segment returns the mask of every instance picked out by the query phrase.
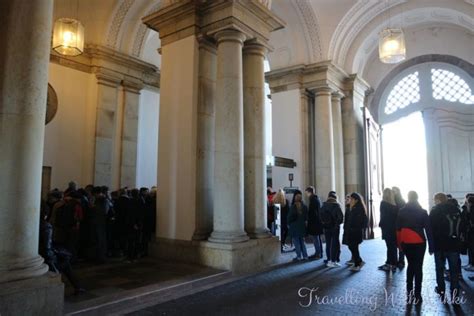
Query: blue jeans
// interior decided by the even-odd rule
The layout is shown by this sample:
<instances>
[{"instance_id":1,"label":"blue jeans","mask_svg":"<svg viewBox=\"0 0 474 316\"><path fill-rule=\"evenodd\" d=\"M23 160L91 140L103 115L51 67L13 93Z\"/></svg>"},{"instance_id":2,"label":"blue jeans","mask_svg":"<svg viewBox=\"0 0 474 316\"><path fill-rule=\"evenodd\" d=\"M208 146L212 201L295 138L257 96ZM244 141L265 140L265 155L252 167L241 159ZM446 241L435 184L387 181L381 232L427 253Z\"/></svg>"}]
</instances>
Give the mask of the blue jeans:
<instances>
[{"instance_id":1,"label":"blue jeans","mask_svg":"<svg viewBox=\"0 0 474 316\"><path fill-rule=\"evenodd\" d=\"M296 251L297 257L297 258L301 259L302 257L306 259L307 258L308 258L307 250L305 245L304 238L302 237L292 237L293 243Z\"/></svg>"},{"instance_id":2,"label":"blue jeans","mask_svg":"<svg viewBox=\"0 0 474 316\"><path fill-rule=\"evenodd\" d=\"M436 251L434 254L436 270L436 279L439 291L445 291L445 286L444 271L446 259L448 263L450 275L450 288L452 293L456 288L458 297L459 293L460 288L459 285L459 274L461 271L459 260L459 252L450 252Z\"/></svg>"},{"instance_id":3,"label":"blue jeans","mask_svg":"<svg viewBox=\"0 0 474 316\"><path fill-rule=\"evenodd\" d=\"M320 235L312 235L310 236L314 239L313 240L315 251L315 256L323 257L322 256L322 247Z\"/></svg>"},{"instance_id":4,"label":"blue jeans","mask_svg":"<svg viewBox=\"0 0 474 316\"><path fill-rule=\"evenodd\" d=\"M324 231L326 242L326 250L327 260L334 262L336 262L338 257L340 245L339 242L339 228L336 228L332 229L325 229Z\"/></svg>"}]
</instances>

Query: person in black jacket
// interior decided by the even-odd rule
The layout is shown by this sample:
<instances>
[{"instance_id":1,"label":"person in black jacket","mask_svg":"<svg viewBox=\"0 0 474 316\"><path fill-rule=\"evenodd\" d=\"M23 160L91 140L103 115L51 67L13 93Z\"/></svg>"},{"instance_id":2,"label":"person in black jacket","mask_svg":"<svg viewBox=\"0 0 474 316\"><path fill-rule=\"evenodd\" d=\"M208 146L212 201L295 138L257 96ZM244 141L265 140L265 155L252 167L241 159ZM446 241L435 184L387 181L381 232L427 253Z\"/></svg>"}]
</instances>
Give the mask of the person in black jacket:
<instances>
[{"instance_id":1,"label":"person in black jacket","mask_svg":"<svg viewBox=\"0 0 474 316\"><path fill-rule=\"evenodd\" d=\"M292 260L294 261L307 260L308 258L306 247L304 239L307 233L308 209L304 204L302 200L302 192L298 190L295 190L293 198L293 204L288 215L287 220L289 227L289 234L292 238L295 248L297 256Z\"/></svg>"},{"instance_id":2,"label":"person in black jacket","mask_svg":"<svg viewBox=\"0 0 474 316\"><path fill-rule=\"evenodd\" d=\"M401 209L406 206L406 201L404 200L399 187L393 186L392 189L394 195L395 203L399 211ZM398 262L397 264L398 268L403 269L405 266L405 256L402 249L398 249Z\"/></svg>"},{"instance_id":3,"label":"person in black jacket","mask_svg":"<svg viewBox=\"0 0 474 316\"><path fill-rule=\"evenodd\" d=\"M461 220L461 215L460 210L451 203L448 202L447 196L443 193L437 193L434 197L435 206L432 209L429 216L432 229L437 234L433 234L434 246L434 252L436 271L436 276L437 286L435 290L445 301L445 288L444 271L446 259L448 262L450 274L451 300L454 304L458 299L460 294L459 281L458 276L461 270L459 257L462 248L461 231L462 233Z\"/></svg>"},{"instance_id":4,"label":"person in black jacket","mask_svg":"<svg viewBox=\"0 0 474 316\"><path fill-rule=\"evenodd\" d=\"M428 240L429 249L429 253L432 254L434 250L432 232L429 218L426 210L424 210L418 202L418 194L411 190L408 195L408 202L405 207L400 210L397 219L397 243L403 250L407 258L408 264L406 281L407 283L407 303L411 304L414 303L416 304L421 303L422 299L421 295L423 274L423 269L422 269L424 257L426 250L426 240Z\"/></svg>"},{"instance_id":5,"label":"person in black jacket","mask_svg":"<svg viewBox=\"0 0 474 316\"><path fill-rule=\"evenodd\" d=\"M322 242L320 236L323 232L322 226L319 215L321 207L321 202L319 198L315 193L314 187L308 187L305 191L309 201L308 210L308 224L307 231L308 235L312 236L315 250L315 254L309 258L319 259L322 258Z\"/></svg>"},{"instance_id":6,"label":"person in black jacket","mask_svg":"<svg viewBox=\"0 0 474 316\"><path fill-rule=\"evenodd\" d=\"M339 253L340 245L339 237L340 233L340 225L343 221L343 214L340 205L337 200L337 196L335 192L331 191L326 202L324 202L320 212L320 219L323 227L326 243L326 252L328 260L327 267L333 268L340 266L337 261Z\"/></svg>"},{"instance_id":7,"label":"person in black jacket","mask_svg":"<svg viewBox=\"0 0 474 316\"><path fill-rule=\"evenodd\" d=\"M383 199L380 206L380 221L379 226L382 231L382 237L385 241L387 249L387 259L384 265L380 266L379 269L386 271L396 271L397 261L397 250L396 227L396 221L398 214L398 208L395 203L393 192L390 188L386 188L383 192Z\"/></svg>"},{"instance_id":8,"label":"person in black jacket","mask_svg":"<svg viewBox=\"0 0 474 316\"><path fill-rule=\"evenodd\" d=\"M343 244L346 244L349 248L352 254L353 266L351 267L351 271L359 272L364 263L359 252L359 244L362 243L364 231L367 227L368 223L367 212L365 204L360 194L356 193L352 193L350 196L350 208L346 215L346 220L344 225Z\"/></svg>"},{"instance_id":9,"label":"person in black jacket","mask_svg":"<svg viewBox=\"0 0 474 316\"><path fill-rule=\"evenodd\" d=\"M465 201L462 207L462 217L464 230L465 242L468 254L468 265L464 267L464 270L471 272L474 271L474 196L471 192L465 196Z\"/></svg>"},{"instance_id":10,"label":"person in black jacket","mask_svg":"<svg viewBox=\"0 0 474 316\"><path fill-rule=\"evenodd\" d=\"M53 226L46 220L47 214L42 213L40 219L39 251L39 254L44 258L44 262L48 265L50 271L56 273L62 273L69 281L75 289L75 294L79 294L85 292L74 274L72 270L71 263L72 255L69 251L62 247L54 244L52 239L53 235Z\"/></svg>"}]
</instances>

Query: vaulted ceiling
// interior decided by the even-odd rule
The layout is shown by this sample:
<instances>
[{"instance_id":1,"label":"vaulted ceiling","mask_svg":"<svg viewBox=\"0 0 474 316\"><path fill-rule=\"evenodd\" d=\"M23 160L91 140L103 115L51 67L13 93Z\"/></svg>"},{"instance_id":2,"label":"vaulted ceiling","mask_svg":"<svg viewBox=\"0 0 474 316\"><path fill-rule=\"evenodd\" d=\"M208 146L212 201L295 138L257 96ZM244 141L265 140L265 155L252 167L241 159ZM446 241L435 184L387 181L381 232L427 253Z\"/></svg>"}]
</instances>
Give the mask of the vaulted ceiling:
<instances>
[{"instance_id":1,"label":"vaulted ceiling","mask_svg":"<svg viewBox=\"0 0 474 316\"><path fill-rule=\"evenodd\" d=\"M269 56L271 68L275 69L300 64L308 64L324 60L331 60L350 73L367 73L367 67L373 60L376 53L378 33L387 25L402 26L408 33L415 30L436 28L439 30L445 28L456 30L469 38L474 39L474 0L272 0L272 10L287 22L287 27L272 34L271 43L275 50ZM86 43L93 43L105 45L160 66L160 59L157 50L161 45L157 34L147 29L141 22L141 18L161 8L162 0L55 0L55 18L66 16L78 17L85 26L86 32ZM471 40L472 50L464 54L471 57L474 50L474 40ZM419 54L423 50L413 49ZM429 51L425 53L445 53Z\"/></svg>"}]
</instances>

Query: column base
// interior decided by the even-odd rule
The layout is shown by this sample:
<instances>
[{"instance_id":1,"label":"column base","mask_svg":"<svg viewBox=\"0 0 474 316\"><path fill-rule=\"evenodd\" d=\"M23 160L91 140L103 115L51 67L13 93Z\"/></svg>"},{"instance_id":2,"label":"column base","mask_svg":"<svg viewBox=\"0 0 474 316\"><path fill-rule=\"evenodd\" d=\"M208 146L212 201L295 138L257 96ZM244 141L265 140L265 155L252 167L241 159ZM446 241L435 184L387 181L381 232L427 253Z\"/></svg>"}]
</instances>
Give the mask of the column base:
<instances>
[{"instance_id":1,"label":"column base","mask_svg":"<svg viewBox=\"0 0 474 316\"><path fill-rule=\"evenodd\" d=\"M61 275L49 272L43 276L16 281L0 283L0 315L4 316L13 315L63 315L64 293L64 285L61 281Z\"/></svg>"},{"instance_id":2,"label":"column base","mask_svg":"<svg viewBox=\"0 0 474 316\"><path fill-rule=\"evenodd\" d=\"M198 241L207 240L211 234L211 232L195 232L192 237L192 240Z\"/></svg>"},{"instance_id":3,"label":"column base","mask_svg":"<svg viewBox=\"0 0 474 316\"><path fill-rule=\"evenodd\" d=\"M258 229L251 231L248 232L248 236L252 239L258 239L269 238L273 236L267 228L261 228L263 229Z\"/></svg>"},{"instance_id":4,"label":"column base","mask_svg":"<svg viewBox=\"0 0 474 316\"><path fill-rule=\"evenodd\" d=\"M244 242L249 240L249 236L244 232L225 232L213 231L211 235L208 240L210 242L229 244L235 243L239 243Z\"/></svg>"},{"instance_id":5,"label":"column base","mask_svg":"<svg viewBox=\"0 0 474 316\"><path fill-rule=\"evenodd\" d=\"M278 263L281 255L280 242L275 236L271 238L257 239L253 239L246 242L236 243L220 243L204 241L186 241L158 238L150 247L152 256L162 259L198 264L211 267L218 269L231 271L235 274L239 274L257 272L269 267Z\"/></svg>"}]
</instances>

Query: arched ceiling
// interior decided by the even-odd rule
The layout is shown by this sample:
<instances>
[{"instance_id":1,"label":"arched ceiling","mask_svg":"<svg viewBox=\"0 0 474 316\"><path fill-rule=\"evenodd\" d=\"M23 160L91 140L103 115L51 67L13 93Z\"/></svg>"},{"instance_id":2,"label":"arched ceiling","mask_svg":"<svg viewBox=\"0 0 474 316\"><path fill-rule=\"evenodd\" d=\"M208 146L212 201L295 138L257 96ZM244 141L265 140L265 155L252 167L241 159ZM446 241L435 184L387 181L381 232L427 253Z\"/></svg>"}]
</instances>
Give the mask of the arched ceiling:
<instances>
[{"instance_id":1,"label":"arched ceiling","mask_svg":"<svg viewBox=\"0 0 474 316\"><path fill-rule=\"evenodd\" d=\"M390 19L391 25L399 23L408 28L415 28L423 24L455 25L473 31L474 0L335 0L271 0L271 9L287 23L287 27L272 34L270 42L275 50L268 55L272 70L300 64L309 64L324 60L331 60L349 73L361 72L373 56L377 45L376 41L377 35ZM141 18L158 9L163 5L162 1L176 1L175 0L55 0L55 18L70 16L79 18L86 28L85 41L89 43L105 45L120 51L159 65L159 57L156 51L160 44L158 36L143 25Z\"/></svg>"}]
</instances>

